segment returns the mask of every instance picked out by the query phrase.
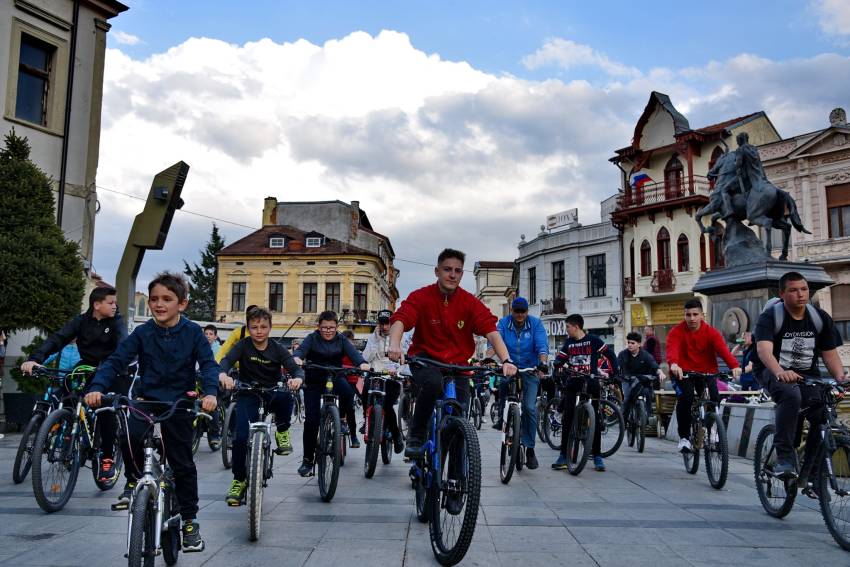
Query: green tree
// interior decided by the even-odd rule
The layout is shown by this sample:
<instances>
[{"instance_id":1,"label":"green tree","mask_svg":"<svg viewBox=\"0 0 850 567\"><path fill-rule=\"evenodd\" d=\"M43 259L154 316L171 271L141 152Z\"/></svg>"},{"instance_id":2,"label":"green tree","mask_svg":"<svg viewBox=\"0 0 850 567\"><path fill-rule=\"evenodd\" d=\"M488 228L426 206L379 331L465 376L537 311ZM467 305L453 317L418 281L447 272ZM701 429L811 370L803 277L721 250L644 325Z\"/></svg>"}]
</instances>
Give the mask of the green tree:
<instances>
[{"instance_id":1,"label":"green tree","mask_svg":"<svg viewBox=\"0 0 850 567\"><path fill-rule=\"evenodd\" d=\"M189 305L187 311L187 316L194 320L211 321L215 319L217 284L217 254L225 247L225 241L220 235L217 226L213 223L210 238L204 250L201 251L201 263L190 266L184 259L184 273L190 280Z\"/></svg>"},{"instance_id":2,"label":"green tree","mask_svg":"<svg viewBox=\"0 0 850 567\"><path fill-rule=\"evenodd\" d=\"M8 332L32 328L47 332L55 330L79 312L84 291L84 272L78 244L67 240L55 220L52 180L29 159L30 147L27 138L18 137L13 130L4 138L5 147L0 150L0 327Z\"/></svg>"}]
</instances>

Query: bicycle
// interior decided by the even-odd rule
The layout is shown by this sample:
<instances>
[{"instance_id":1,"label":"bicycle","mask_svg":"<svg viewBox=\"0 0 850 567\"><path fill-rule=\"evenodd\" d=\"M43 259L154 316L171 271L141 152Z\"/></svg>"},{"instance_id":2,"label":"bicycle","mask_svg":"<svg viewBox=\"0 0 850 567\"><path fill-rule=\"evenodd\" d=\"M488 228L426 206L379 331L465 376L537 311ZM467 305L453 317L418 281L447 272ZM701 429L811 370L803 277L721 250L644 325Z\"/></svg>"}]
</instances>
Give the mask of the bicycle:
<instances>
[{"instance_id":1,"label":"bicycle","mask_svg":"<svg viewBox=\"0 0 850 567\"><path fill-rule=\"evenodd\" d=\"M822 422L818 430L809 429L808 435L819 435L820 439L812 455L806 455L796 479L780 479L774 472L776 457L773 439L776 431L774 423L765 426L757 437L754 460L754 474L757 492L762 505L768 514L777 518L784 518L792 509L799 488L804 494L818 500L821 513L827 528L833 538L842 549L850 551L850 462L850 429L838 420L837 409L838 403L844 398L845 390L836 380L810 377L804 377L800 387L810 387L819 389L818 401L800 409L800 416L810 418L821 411Z\"/></svg>"},{"instance_id":2,"label":"bicycle","mask_svg":"<svg viewBox=\"0 0 850 567\"><path fill-rule=\"evenodd\" d=\"M600 397L599 408L600 419L597 426L601 428L601 437L600 456L607 458L614 454L620 447L624 438L625 426L620 403L622 399L622 393L619 380L615 377L605 377L602 381L602 392Z\"/></svg>"},{"instance_id":3,"label":"bicycle","mask_svg":"<svg viewBox=\"0 0 850 567\"><path fill-rule=\"evenodd\" d=\"M398 378L386 372L370 372L361 372L366 382L363 387L368 387L368 396L365 421L364 437L365 449L364 476L368 479L372 478L375 472L379 452L385 465L391 463L393 452L393 440L389 432L385 427L385 414L384 405L386 393L386 385L388 381L399 381Z\"/></svg>"},{"instance_id":4,"label":"bicycle","mask_svg":"<svg viewBox=\"0 0 850 567\"><path fill-rule=\"evenodd\" d=\"M549 398L544 386L544 380L551 379L551 376L542 376L540 386L538 389L538 393L535 404L538 418L536 432L541 442L547 442L545 430L545 423L547 415L547 409L549 405Z\"/></svg>"},{"instance_id":5,"label":"bicycle","mask_svg":"<svg viewBox=\"0 0 850 567\"><path fill-rule=\"evenodd\" d=\"M537 368L518 369L517 377L505 378L507 389L502 419L502 438L500 454L500 479L503 484L508 484L513 474L515 468L518 473L524 465L525 459L525 454L521 446L522 392L522 382L521 377L524 373L535 372Z\"/></svg>"},{"instance_id":6,"label":"bicycle","mask_svg":"<svg viewBox=\"0 0 850 567\"><path fill-rule=\"evenodd\" d=\"M724 486L728 475L729 458L728 443L725 425L716 412L713 402L709 398L707 381L711 379L729 379L726 374L709 374L693 372L684 373L684 379L699 381L695 385L696 395L691 408L691 431L690 436L691 450L682 452L685 469L689 474L696 474L699 468L699 451L703 450L705 458L705 468L711 486L719 490Z\"/></svg>"},{"instance_id":7,"label":"bicycle","mask_svg":"<svg viewBox=\"0 0 850 567\"><path fill-rule=\"evenodd\" d=\"M402 381L402 389L399 401L398 422L398 427L402 437L402 440L406 440L409 429L409 424L414 412L415 402L416 397L412 381L410 374L401 374L400 372L399 376Z\"/></svg>"},{"instance_id":8,"label":"bicycle","mask_svg":"<svg viewBox=\"0 0 850 567\"><path fill-rule=\"evenodd\" d=\"M478 394L478 384L470 378L469 385L469 392L467 408L466 412L471 423L472 423L476 430L480 430L483 423L483 409Z\"/></svg>"},{"instance_id":9,"label":"bicycle","mask_svg":"<svg viewBox=\"0 0 850 567\"><path fill-rule=\"evenodd\" d=\"M582 386L576 397L576 405L573 415L571 426L566 445L567 469L571 475L576 476L582 472L591 453L595 430L600 420L592 405L592 399L587 389L588 381L598 379L596 375L580 373L565 368L560 375L562 381L561 388L567 387L565 381L568 376L582 378ZM557 399L559 407L562 400Z\"/></svg>"},{"instance_id":10,"label":"bicycle","mask_svg":"<svg viewBox=\"0 0 850 567\"><path fill-rule=\"evenodd\" d=\"M40 427L44 420L51 412L60 407L62 403L61 396L66 377L75 370L61 369L50 369L43 367L37 367L33 373L35 378L44 378L49 381L42 397L35 402L30 420L24 428L14 461L12 474L13 482L18 485L25 480L31 468L34 443Z\"/></svg>"},{"instance_id":11,"label":"bicycle","mask_svg":"<svg viewBox=\"0 0 850 567\"><path fill-rule=\"evenodd\" d=\"M305 419L305 412L303 403L303 399L300 388L298 391L292 393L293 399L293 415L294 419L300 423L303 423Z\"/></svg>"},{"instance_id":12,"label":"bicycle","mask_svg":"<svg viewBox=\"0 0 850 567\"><path fill-rule=\"evenodd\" d=\"M200 408L200 403L195 392L186 392L193 395L170 402L132 400L126 396L107 394L102 399L103 406L94 413L110 412L117 414L124 430L129 431L128 417L130 413L148 424L141 441L144 457L144 466L132 495L128 509L127 552L128 567L153 567L156 556L161 553L166 564L170 566L176 564L181 546L181 540L179 503L176 496L174 476L168 464L161 461L165 453L162 441L157 435L155 425L170 418L178 411L190 412L197 418L206 415ZM143 407L160 407L166 411L157 415L141 409ZM179 407L192 402L192 408Z\"/></svg>"},{"instance_id":13,"label":"bicycle","mask_svg":"<svg viewBox=\"0 0 850 567\"><path fill-rule=\"evenodd\" d=\"M221 435L222 429L226 416L226 404L223 397L220 392L217 396L217 405L210 419L196 417L193 423L193 433L192 454L195 455L199 448L202 439L206 434L209 448L213 453L222 447L222 440L219 438L219 444L215 445L213 440L216 434ZM200 383L196 387L196 391L200 397L201 392Z\"/></svg>"},{"instance_id":14,"label":"bicycle","mask_svg":"<svg viewBox=\"0 0 850 567\"><path fill-rule=\"evenodd\" d=\"M652 385L656 377L651 375L634 375L626 378L638 381L632 387L630 395L633 401L628 412L624 417L628 447L635 447L639 453L643 453L645 446L645 430L647 426L650 412L649 405L653 392Z\"/></svg>"},{"instance_id":15,"label":"bicycle","mask_svg":"<svg viewBox=\"0 0 850 567\"><path fill-rule=\"evenodd\" d=\"M86 386L85 376L96 370L90 366L80 366L67 376L66 385L70 394L64 397L59 407L47 415L39 429L32 450L32 482L35 499L41 508L49 513L61 510L68 502L75 488L80 467L89 460L95 483L100 490L109 490L115 485L121 474L123 463L118 434L113 440L113 478L104 482L98 478L101 465L102 453L96 420L92 411L84 403L82 393Z\"/></svg>"},{"instance_id":16,"label":"bicycle","mask_svg":"<svg viewBox=\"0 0 850 567\"><path fill-rule=\"evenodd\" d=\"M475 530L479 506L481 485L481 454L477 436L471 424L463 414L463 409L456 397L455 377L460 374L463 381L471 373L479 375L494 374L492 369L479 367L445 364L422 357L411 357L408 361L412 366L435 367L445 373L443 398L437 400L431 418L423 456L414 460L409 473L414 491L416 515L420 522L428 522L432 550L438 562L444 565L454 565L461 561L467 552Z\"/></svg>"}]
</instances>

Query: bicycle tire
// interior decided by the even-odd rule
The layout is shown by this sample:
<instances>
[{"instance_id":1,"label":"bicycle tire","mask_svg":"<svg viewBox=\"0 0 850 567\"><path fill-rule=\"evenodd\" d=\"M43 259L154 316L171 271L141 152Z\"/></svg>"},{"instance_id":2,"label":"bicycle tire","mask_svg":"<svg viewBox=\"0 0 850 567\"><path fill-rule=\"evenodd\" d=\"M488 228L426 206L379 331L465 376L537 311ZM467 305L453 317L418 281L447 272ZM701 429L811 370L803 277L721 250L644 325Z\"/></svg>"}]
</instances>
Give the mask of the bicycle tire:
<instances>
[{"instance_id":1,"label":"bicycle tire","mask_svg":"<svg viewBox=\"0 0 850 567\"><path fill-rule=\"evenodd\" d=\"M318 481L321 499L326 502L330 502L334 496L338 480L340 466L340 457L341 429L339 411L338 407L334 405L324 405L321 412L318 452L316 462L318 466Z\"/></svg>"},{"instance_id":2,"label":"bicycle tire","mask_svg":"<svg viewBox=\"0 0 850 567\"><path fill-rule=\"evenodd\" d=\"M429 508L430 504L430 490L422 484L422 479L415 481L414 488L415 506L417 519L420 523L424 523L428 521L430 510Z\"/></svg>"},{"instance_id":3,"label":"bicycle tire","mask_svg":"<svg viewBox=\"0 0 850 567\"><path fill-rule=\"evenodd\" d=\"M758 434L755 446L754 463L754 480L759 499L766 513L774 518L783 518L789 514L793 506L797 493L797 484L796 479L784 481L773 476L773 468L776 463L776 455L773 441L775 434L775 424L767 424Z\"/></svg>"},{"instance_id":4,"label":"bicycle tire","mask_svg":"<svg viewBox=\"0 0 850 567\"><path fill-rule=\"evenodd\" d=\"M154 533L155 514L153 509L152 498L149 486L143 486L133 500L133 504L131 512L130 539L128 550L128 567L153 567L155 562Z\"/></svg>"},{"instance_id":5,"label":"bicycle tire","mask_svg":"<svg viewBox=\"0 0 850 567\"><path fill-rule=\"evenodd\" d=\"M472 411L473 423L476 430L480 430L482 426L483 422L482 408L480 399L476 395L473 400L472 407Z\"/></svg>"},{"instance_id":6,"label":"bicycle tire","mask_svg":"<svg viewBox=\"0 0 850 567\"><path fill-rule=\"evenodd\" d=\"M716 413L711 412L706 415L705 438L703 445L706 472L711 486L716 489L722 489L727 479L729 463L728 441L724 424L718 417ZM716 430L717 442L712 442L712 430Z\"/></svg>"},{"instance_id":7,"label":"bicycle tire","mask_svg":"<svg viewBox=\"0 0 850 567\"><path fill-rule=\"evenodd\" d=\"M246 499L249 515L249 540L253 542L259 540L261 533L261 522L263 498L263 492L265 481L264 475L265 463L264 455L268 441L265 431L254 431L251 441L248 474L248 485Z\"/></svg>"},{"instance_id":8,"label":"bicycle tire","mask_svg":"<svg viewBox=\"0 0 850 567\"><path fill-rule=\"evenodd\" d=\"M193 431L192 450L192 454L195 455L199 449L201 440L203 436L204 430L204 424L205 420L199 417L195 417L193 423Z\"/></svg>"},{"instance_id":9,"label":"bicycle tire","mask_svg":"<svg viewBox=\"0 0 850 567\"><path fill-rule=\"evenodd\" d=\"M367 426L368 440L366 440L364 469L364 474L367 479L371 479L374 475L381 444L384 436L383 427L383 408L381 403L374 403L368 411L367 422Z\"/></svg>"},{"instance_id":10,"label":"bicycle tire","mask_svg":"<svg viewBox=\"0 0 850 567\"><path fill-rule=\"evenodd\" d=\"M505 429L500 451L500 479L503 484L508 484L518 463L518 457L520 445L520 436L519 411L516 405L510 405L505 425Z\"/></svg>"},{"instance_id":11,"label":"bicycle tire","mask_svg":"<svg viewBox=\"0 0 850 567\"><path fill-rule=\"evenodd\" d=\"M221 453L222 463L225 469L230 469L232 465L232 446L235 429L235 423L236 417L235 412L236 402L229 405L225 413L224 421L221 432Z\"/></svg>"},{"instance_id":12,"label":"bicycle tire","mask_svg":"<svg viewBox=\"0 0 850 567\"><path fill-rule=\"evenodd\" d=\"M408 414L408 395L402 392L399 402L397 415L398 429L404 441L407 436L409 419L412 414Z\"/></svg>"},{"instance_id":13,"label":"bicycle tire","mask_svg":"<svg viewBox=\"0 0 850 567\"><path fill-rule=\"evenodd\" d=\"M207 433L207 438L208 446L212 452L215 452L221 448L221 434L225 418L225 409L223 405L218 404L212 415L212 421L208 424ZM213 437L211 433L214 421L218 430L219 440L219 447L214 447L212 441Z\"/></svg>"},{"instance_id":14,"label":"bicycle tire","mask_svg":"<svg viewBox=\"0 0 850 567\"><path fill-rule=\"evenodd\" d=\"M79 439L76 435L71 435L76 417L70 408L63 408L52 411L45 419L40 428L33 448L32 481L35 498L40 507L48 513L59 511L66 505L72 494L77 480L81 462ZM65 464L55 462L57 448ZM45 456L50 461L48 469L43 471ZM67 451L71 452L69 463L64 459ZM50 482L50 489L45 491L44 481ZM65 479L64 488L60 488L59 482ZM52 499L49 495L58 492L58 496ZM62 470L67 468L67 478ZM61 442L56 442L61 435Z\"/></svg>"},{"instance_id":15,"label":"bicycle tire","mask_svg":"<svg viewBox=\"0 0 850 567\"><path fill-rule=\"evenodd\" d=\"M386 432L380 446L381 450L381 456L383 464L387 465L391 464L392 458L394 451L392 441L392 437L388 437Z\"/></svg>"},{"instance_id":16,"label":"bicycle tire","mask_svg":"<svg viewBox=\"0 0 850 567\"><path fill-rule=\"evenodd\" d=\"M113 440L113 476L111 480L105 481L99 479L100 462L101 458L100 440L96 438L95 445L92 450L92 472L95 484L100 490L104 491L112 489L117 483L121 476L124 467L120 438L120 431L116 428L116 434ZM101 414L108 417L113 417L112 414Z\"/></svg>"},{"instance_id":17,"label":"bicycle tire","mask_svg":"<svg viewBox=\"0 0 850 567\"><path fill-rule=\"evenodd\" d=\"M350 438L349 435L344 435L340 432L340 437L339 450L340 454L339 465L341 467L345 466L345 464L347 453L347 449L350 442Z\"/></svg>"},{"instance_id":18,"label":"bicycle tire","mask_svg":"<svg viewBox=\"0 0 850 567\"><path fill-rule=\"evenodd\" d=\"M636 442L636 434L637 412L636 408L637 400L627 415L624 415L625 426L626 430L626 442L629 447L634 447Z\"/></svg>"},{"instance_id":19,"label":"bicycle tire","mask_svg":"<svg viewBox=\"0 0 850 567\"><path fill-rule=\"evenodd\" d=\"M538 398L535 409L537 417L537 422L536 433L542 444L546 442L545 434L543 428L545 416L546 409L544 399Z\"/></svg>"},{"instance_id":20,"label":"bicycle tire","mask_svg":"<svg viewBox=\"0 0 850 567\"><path fill-rule=\"evenodd\" d=\"M837 436L832 432L832 438L835 443L835 450L820 463L818 489L820 506L823 518L828 530L838 545L846 551L850 551L850 519L847 514L848 506L850 502L850 439L843 435ZM837 518L833 510L833 505L839 500L838 508L843 517ZM830 471L833 473L839 491L832 490ZM831 462L831 467L827 466L827 457Z\"/></svg>"},{"instance_id":21,"label":"bicycle tire","mask_svg":"<svg viewBox=\"0 0 850 567\"><path fill-rule=\"evenodd\" d=\"M640 453L644 453L646 437L645 431L648 423L648 419L644 400L638 400L636 406L637 413L636 415L635 438L635 443L637 446L637 451Z\"/></svg>"},{"instance_id":22,"label":"bicycle tire","mask_svg":"<svg viewBox=\"0 0 850 567\"><path fill-rule=\"evenodd\" d=\"M171 566L177 563L181 546L181 540L180 523L179 519L173 519L165 529L161 532L161 545L163 558L166 564ZM179 504L174 493L173 483L170 484L165 496L165 502L171 504L166 504L166 508L164 517L170 519L173 511L179 510Z\"/></svg>"},{"instance_id":23,"label":"bicycle tire","mask_svg":"<svg viewBox=\"0 0 850 567\"><path fill-rule=\"evenodd\" d=\"M604 458L610 457L617 452L623 441L625 430L624 420L620 407L613 401L606 399L600 400L600 413L602 417L601 424L602 428L601 433L601 449L606 446L606 441L610 443L610 447L604 450L600 450L600 455Z\"/></svg>"},{"instance_id":24,"label":"bicycle tire","mask_svg":"<svg viewBox=\"0 0 850 567\"><path fill-rule=\"evenodd\" d=\"M699 417L694 417L692 421L690 440L691 442L692 450L682 452L683 463L686 471L690 474L696 474L699 468L700 452L699 447L700 443L697 443L697 440L701 434L701 426L699 423Z\"/></svg>"},{"instance_id":25,"label":"bicycle tire","mask_svg":"<svg viewBox=\"0 0 850 567\"><path fill-rule=\"evenodd\" d=\"M571 475L576 476L582 472L591 453L596 424L596 414L590 402L582 402L576 407L573 417L573 422L567 442L567 469Z\"/></svg>"},{"instance_id":26,"label":"bicycle tire","mask_svg":"<svg viewBox=\"0 0 850 567\"><path fill-rule=\"evenodd\" d=\"M12 476L14 484L19 484L23 482L28 475L32 465L33 447L40 427L46 415L40 411L33 414L22 432L22 436L17 451L13 466Z\"/></svg>"},{"instance_id":27,"label":"bicycle tire","mask_svg":"<svg viewBox=\"0 0 850 567\"><path fill-rule=\"evenodd\" d=\"M489 414L491 423L496 423L498 419L498 403L494 398L490 405Z\"/></svg>"},{"instance_id":28,"label":"bicycle tire","mask_svg":"<svg viewBox=\"0 0 850 567\"><path fill-rule=\"evenodd\" d=\"M449 417L444 421L444 425L439 432L441 436L442 464L440 472L442 479L441 486L449 487L449 472L452 468L454 460L459 459L462 472L466 478L457 484L462 496L454 496L446 494L437 494L437 483L432 483L429 520L429 532L433 552L438 562L446 566L455 565L463 559L469 548L474 534L479 508L481 484L481 459L479 442L475 431L467 420L455 417ZM459 530L449 530L450 534L458 534L454 545L447 545L443 538L448 535L441 517L444 510L449 517L462 515ZM461 502L455 515L446 508L459 500Z\"/></svg>"},{"instance_id":29,"label":"bicycle tire","mask_svg":"<svg viewBox=\"0 0 850 567\"><path fill-rule=\"evenodd\" d=\"M560 398L556 397L549 401L547 408L543 416L544 423L543 425L545 438L545 442L554 450L560 450L562 442L561 437L563 428L562 423L563 416L560 410L560 406L561 402Z\"/></svg>"}]
</instances>

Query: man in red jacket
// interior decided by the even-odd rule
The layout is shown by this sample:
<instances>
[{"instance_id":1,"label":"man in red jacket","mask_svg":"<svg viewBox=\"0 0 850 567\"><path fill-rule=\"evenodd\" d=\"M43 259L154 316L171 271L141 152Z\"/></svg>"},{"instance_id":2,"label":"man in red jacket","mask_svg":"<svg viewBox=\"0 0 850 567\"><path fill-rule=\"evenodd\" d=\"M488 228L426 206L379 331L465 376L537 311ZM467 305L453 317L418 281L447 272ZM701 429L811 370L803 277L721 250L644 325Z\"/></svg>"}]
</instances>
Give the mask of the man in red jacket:
<instances>
[{"instance_id":1,"label":"man in red jacket","mask_svg":"<svg viewBox=\"0 0 850 567\"><path fill-rule=\"evenodd\" d=\"M670 331L667 338L667 360L674 389L677 395L676 413L679 437L678 450L684 452L690 452L692 448L689 438L691 426L691 410L697 385L692 379L685 378L684 374L690 372L713 374L718 372L717 357L721 357L731 369L734 377L739 378L741 371L738 361L730 352L719 332L705 322L702 304L699 299L691 299L684 304L685 320ZM710 379L707 384L711 400L719 405L719 396L716 379Z\"/></svg>"},{"instance_id":2,"label":"man in red jacket","mask_svg":"<svg viewBox=\"0 0 850 567\"><path fill-rule=\"evenodd\" d=\"M415 328L411 344L408 350L409 354L427 357L447 364L466 365L475 350L475 335L486 337L502 362L502 372L507 376L513 376L517 370L496 327L497 319L482 302L459 286L463 273L465 253L452 249L445 249L440 253L435 271L437 282L412 292L392 316L388 356L391 360L403 362L401 339L404 332ZM438 397L443 391L443 375L437 368L426 367L414 369L413 380L420 388L407 441L405 456L414 458L422 456L427 424ZM456 395L464 408L469 394L469 387L456 387Z\"/></svg>"}]
</instances>

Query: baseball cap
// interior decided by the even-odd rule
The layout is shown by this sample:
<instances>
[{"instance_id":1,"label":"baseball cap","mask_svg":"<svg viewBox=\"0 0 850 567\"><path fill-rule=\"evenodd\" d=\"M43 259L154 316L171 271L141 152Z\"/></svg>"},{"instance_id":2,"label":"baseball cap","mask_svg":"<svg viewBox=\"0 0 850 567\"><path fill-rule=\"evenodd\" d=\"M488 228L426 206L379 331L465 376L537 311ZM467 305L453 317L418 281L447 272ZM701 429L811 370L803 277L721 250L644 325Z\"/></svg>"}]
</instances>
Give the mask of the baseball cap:
<instances>
[{"instance_id":1,"label":"baseball cap","mask_svg":"<svg viewBox=\"0 0 850 567\"><path fill-rule=\"evenodd\" d=\"M513 301L511 307L512 310L516 310L523 311L528 310L528 303L526 299L521 297L516 297Z\"/></svg>"},{"instance_id":2,"label":"baseball cap","mask_svg":"<svg viewBox=\"0 0 850 567\"><path fill-rule=\"evenodd\" d=\"M390 319L392 315L391 311L387 309L383 309L379 311L378 310L377 319L380 322L389 322Z\"/></svg>"}]
</instances>

